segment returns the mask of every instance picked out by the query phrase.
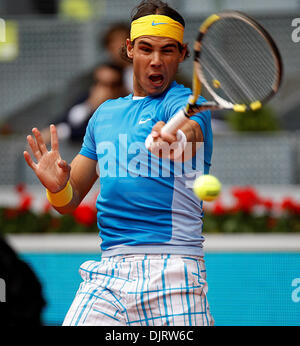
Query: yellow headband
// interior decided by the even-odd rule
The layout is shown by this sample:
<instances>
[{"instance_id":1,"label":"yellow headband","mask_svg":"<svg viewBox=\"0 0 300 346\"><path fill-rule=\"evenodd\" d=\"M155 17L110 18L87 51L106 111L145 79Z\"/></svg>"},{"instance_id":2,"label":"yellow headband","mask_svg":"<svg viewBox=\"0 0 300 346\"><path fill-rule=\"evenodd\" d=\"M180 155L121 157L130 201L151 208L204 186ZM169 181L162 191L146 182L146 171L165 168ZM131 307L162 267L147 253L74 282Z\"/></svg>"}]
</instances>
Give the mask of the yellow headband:
<instances>
[{"instance_id":1,"label":"yellow headband","mask_svg":"<svg viewBox=\"0 0 300 346\"><path fill-rule=\"evenodd\" d=\"M131 41L141 36L147 35L156 36L167 37L172 38L182 44L183 43L184 29L183 25L167 16L161 15L146 15L148 16L141 17L131 23L131 32L130 37Z\"/></svg>"}]
</instances>

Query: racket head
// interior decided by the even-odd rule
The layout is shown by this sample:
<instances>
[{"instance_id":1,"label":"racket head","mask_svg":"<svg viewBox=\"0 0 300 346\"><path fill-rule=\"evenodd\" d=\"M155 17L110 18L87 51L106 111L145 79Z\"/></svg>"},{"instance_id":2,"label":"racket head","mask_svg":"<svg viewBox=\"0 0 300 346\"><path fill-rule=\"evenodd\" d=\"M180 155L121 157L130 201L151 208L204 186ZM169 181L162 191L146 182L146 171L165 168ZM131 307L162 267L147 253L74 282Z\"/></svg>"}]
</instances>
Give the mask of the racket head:
<instances>
[{"instance_id":1,"label":"racket head","mask_svg":"<svg viewBox=\"0 0 300 346\"><path fill-rule=\"evenodd\" d=\"M271 99L277 92L281 84L283 72L282 60L278 48L269 33L258 23L254 19L239 11L227 11L209 16L200 27L197 39L194 44L194 71L198 78L221 108L230 109L237 111L256 110Z\"/></svg>"}]
</instances>

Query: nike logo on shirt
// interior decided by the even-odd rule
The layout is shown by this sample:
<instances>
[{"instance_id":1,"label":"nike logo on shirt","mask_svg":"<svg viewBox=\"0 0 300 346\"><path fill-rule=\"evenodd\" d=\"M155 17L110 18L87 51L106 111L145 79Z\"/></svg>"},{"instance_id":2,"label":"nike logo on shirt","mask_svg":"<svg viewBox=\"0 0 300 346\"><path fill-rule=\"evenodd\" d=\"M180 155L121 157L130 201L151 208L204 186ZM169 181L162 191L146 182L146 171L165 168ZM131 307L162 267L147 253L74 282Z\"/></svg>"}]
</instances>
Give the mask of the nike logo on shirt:
<instances>
[{"instance_id":1,"label":"nike logo on shirt","mask_svg":"<svg viewBox=\"0 0 300 346\"><path fill-rule=\"evenodd\" d=\"M148 118L144 120L142 118L139 122L139 124L143 124L153 119L149 118Z\"/></svg>"}]
</instances>

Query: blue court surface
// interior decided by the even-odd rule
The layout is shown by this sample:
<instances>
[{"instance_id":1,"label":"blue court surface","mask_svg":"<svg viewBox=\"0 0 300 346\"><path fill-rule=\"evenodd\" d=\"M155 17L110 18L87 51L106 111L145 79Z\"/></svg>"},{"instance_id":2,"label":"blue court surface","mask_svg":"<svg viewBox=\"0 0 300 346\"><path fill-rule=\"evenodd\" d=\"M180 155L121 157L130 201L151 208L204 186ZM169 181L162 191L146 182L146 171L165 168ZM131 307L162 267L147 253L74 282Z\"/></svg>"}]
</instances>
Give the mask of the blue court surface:
<instances>
[{"instance_id":1,"label":"blue court surface","mask_svg":"<svg viewBox=\"0 0 300 346\"><path fill-rule=\"evenodd\" d=\"M216 326L300 326L300 253L267 252L255 253L220 253L210 252L206 254L207 278L209 289L208 297L212 313L214 317ZM65 315L73 299L81 280L78 271L80 264L89 259L97 260L101 258L99 253L24 253L19 256L30 265L40 279L47 305L43 313L43 324L48 325L61 325Z\"/></svg>"}]
</instances>

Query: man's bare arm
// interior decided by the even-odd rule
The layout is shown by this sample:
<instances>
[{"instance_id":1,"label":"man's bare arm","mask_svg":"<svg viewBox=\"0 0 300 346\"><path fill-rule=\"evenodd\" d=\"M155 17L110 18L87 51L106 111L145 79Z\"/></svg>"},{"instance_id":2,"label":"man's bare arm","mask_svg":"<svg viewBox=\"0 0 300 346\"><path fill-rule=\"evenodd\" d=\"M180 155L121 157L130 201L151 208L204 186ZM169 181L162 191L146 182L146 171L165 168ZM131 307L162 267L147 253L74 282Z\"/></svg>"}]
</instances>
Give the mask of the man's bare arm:
<instances>
[{"instance_id":1,"label":"man's bare arm","mask_svg":"<svg viewBox=\"0 0 300 346\"><path fill-rule=\"evenodd\" d=\"M82 155L78 154L74 159L71 164L70 179L70 183L72 187L73 193L73 197L71 201L66 206L60 207L54 207L59 213L63 214L67 214L71 213L76 209L87 194L90 190L98 178L97 172L96 171L97 161L88 158Z\"/></svg>"},{"instance_id":2,"label":"man's bare arm","mask_svg":"<svg viewBox=\"0 0 300 346\"><path fill-rule=\"evenodd\" d=\"M96 170L97 162L81 155L77 155L70 166L66 161L61 158L59 151L59 146L56 128L54 125L50 125L51 139L51 150L48 150L43 139L40 131L36 128L32 129L33 134L26 137L33 154L35 162L27 151L24 152L24 157L28 165L34 172L40 181L49 192L57 196L56 194L64 190L68 183L69 182L73 190L72 195L68 195L66 205L58 207L54 206L56 210L62 213L70 213L77 207L93 185L97 178L97 174Z\"/></svg>"}]
</instances>

